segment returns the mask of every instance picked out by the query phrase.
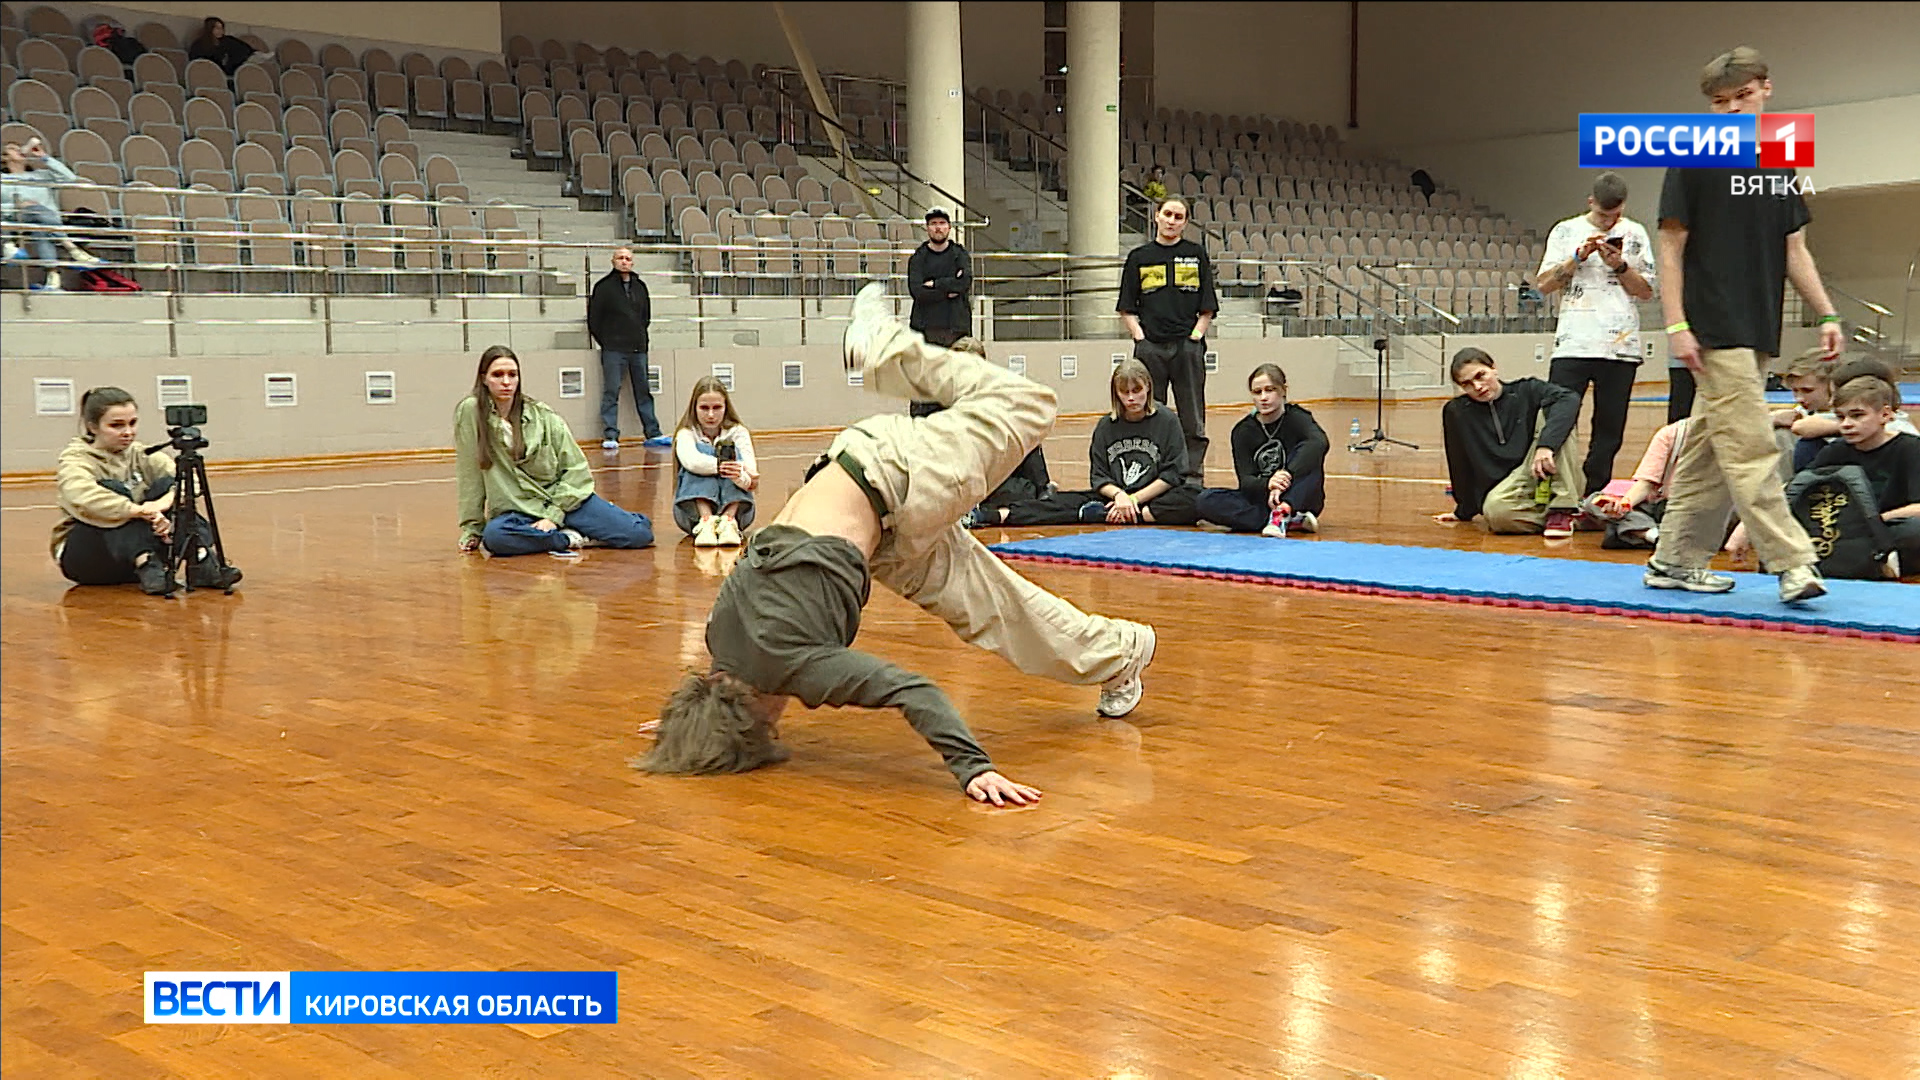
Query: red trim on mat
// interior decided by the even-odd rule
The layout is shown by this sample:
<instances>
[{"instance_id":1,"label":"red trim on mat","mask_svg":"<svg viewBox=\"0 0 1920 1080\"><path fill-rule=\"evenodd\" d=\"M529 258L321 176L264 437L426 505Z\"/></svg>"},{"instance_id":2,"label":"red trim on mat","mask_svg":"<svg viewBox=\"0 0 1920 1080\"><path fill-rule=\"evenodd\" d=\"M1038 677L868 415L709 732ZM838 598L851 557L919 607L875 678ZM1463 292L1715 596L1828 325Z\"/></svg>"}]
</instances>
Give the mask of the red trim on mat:
<instances>
[{"instance_id":1,"label":"red trim on mat","mask_svg":"<svg viewBox=\"0 0 1920 1080\"><path fill-rule=\"evenodd\" d=\"M1281 576L1147 565L1083 558L996 551L1004 559L1200 578L1352 594L1658 620L1751 629L1913 643L1920 643L1920 635L1753 618L1504 597L1444 593L1341 582L1331 582Z\"/></svg>"}]
</instances>

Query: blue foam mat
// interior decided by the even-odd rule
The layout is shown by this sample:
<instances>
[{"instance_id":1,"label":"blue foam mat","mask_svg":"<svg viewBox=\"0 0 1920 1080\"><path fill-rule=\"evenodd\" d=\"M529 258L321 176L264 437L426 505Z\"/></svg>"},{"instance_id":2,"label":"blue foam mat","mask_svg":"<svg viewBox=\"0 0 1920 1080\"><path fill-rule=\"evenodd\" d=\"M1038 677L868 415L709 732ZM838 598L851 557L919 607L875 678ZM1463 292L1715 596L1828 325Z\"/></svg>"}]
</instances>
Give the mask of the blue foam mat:
<instances>
[{"instance_id":1,"label":"blue foam mat","mask_svg":"<svg viewBox=\"0 0 1920 1080\"><path fill-rule=\"evenodd\" d=\"M1920 403L1920 383L1901 383L1898 387L1902 401L1908 405ZM1794 401L1792 393L1788 391L1767 391L1765 397L1768 404L1777 405L1792 405ZM1631 401L1644 403L1657 402L1664 402L1668 400L1666 393L1632 397Z\"/></svg>"},{"instance_id":2,"label":"blue foam mat","mask_svg":"<svg viewBox=\"0 0 1920 1080\"><path fill-rule=\"evenodd\" d=\"M1920 638L1920 588L1889 582L1828 581L1829 595L1797 606L1779 603L1775 576L1735 572L1736 590L1714 596L1645 588L1640 565L1456 550L1321 540L1276 540L1250 535L1167 529L1127 528L994 544L994 550L1009 555L1096 561L1150 569L1245 575L1376 588L1395 592L1536 602L1554 606L1610 608L1624 614L1666 613L1675 618L1703 617Z\"/></svg>"}]
</instances>

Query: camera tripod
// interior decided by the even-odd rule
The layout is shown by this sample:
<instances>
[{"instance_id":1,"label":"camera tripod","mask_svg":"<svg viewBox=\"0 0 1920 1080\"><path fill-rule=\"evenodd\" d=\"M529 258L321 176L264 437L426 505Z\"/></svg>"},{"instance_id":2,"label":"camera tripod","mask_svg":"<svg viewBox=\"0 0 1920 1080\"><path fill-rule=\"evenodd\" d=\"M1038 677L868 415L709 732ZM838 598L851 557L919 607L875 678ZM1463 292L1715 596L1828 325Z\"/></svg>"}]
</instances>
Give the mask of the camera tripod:
<instances>
[{"instance_id":1,"label":"camera tripod","mask_svg":"<svg viewBox=\"0 0 1920 1080\"><path fill-rule=\"evenodd\" d=\"M204 459L199 451L209 445L196 427L169 428L170 441L153 450L170 446L177 450L175 500L169 515L172 525L172 538L165 548L165 565L169 582L182 581L178 571L183 564L191 568L183 586L188 593L195 590L191 575L192 553L204 541L198 523L203 517L199 505L204 502L204 519L208 526L204 540L208 550L208 565L214 567L223 581L230 566L226 561ZM229 596L237 577L222 587Z\"/></svg>"},{"instance_id":2,"label":"camera tripod","mask_svg":"<svg viewBox=\"0 0 1920 1080\"><path fill-rule=\"evenodd\" d=\"M1417 444L1388 437L1384 430L1384 399L1388 383L1387 360L1388 338L1376 338L1372 343L1377 355L1376 424L1372 437L1348 445L1349 451L1375 451L1381 443L1395 445L1418 450Z\"/></svg>"}]
</instances>

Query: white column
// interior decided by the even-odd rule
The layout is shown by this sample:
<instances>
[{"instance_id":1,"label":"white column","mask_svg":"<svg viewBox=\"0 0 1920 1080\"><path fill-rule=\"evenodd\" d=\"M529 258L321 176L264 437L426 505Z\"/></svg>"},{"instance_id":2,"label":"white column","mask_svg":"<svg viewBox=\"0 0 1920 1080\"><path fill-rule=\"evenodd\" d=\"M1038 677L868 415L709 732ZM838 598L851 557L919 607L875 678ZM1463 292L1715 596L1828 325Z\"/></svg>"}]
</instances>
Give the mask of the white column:
<instances>
[{"instance_id":1,"label":"white column","mask_svg":"<svg viewBox=\"0 0 1920 1080\"><path fill-rule=\"evenodd\" d=\"M908 3L907 109L909 169L952 195L952 199L917 185L908 193L924 207L944 206L959 225L965 215L953 202L965 197L964 101L960 7L958 0L916 0Z\"/></svg>"},{"instance_id":2,"label":"white column","mask_svg":"<svg viewBox=\"0 0 1920 1080\"><path fill-rule=\"evenodd\" d=\"M1116 0L1073 0L1067 4L1068 62L1066 122L1069 152L1068 183L1068 251L1079 260L1117 260L1125 253L1119 252L1120 64L1120 3ZM1075 337L1121 334L1112 314L1119 274L1117 269L1076 269Z\"/></svg>"}]
</instances>

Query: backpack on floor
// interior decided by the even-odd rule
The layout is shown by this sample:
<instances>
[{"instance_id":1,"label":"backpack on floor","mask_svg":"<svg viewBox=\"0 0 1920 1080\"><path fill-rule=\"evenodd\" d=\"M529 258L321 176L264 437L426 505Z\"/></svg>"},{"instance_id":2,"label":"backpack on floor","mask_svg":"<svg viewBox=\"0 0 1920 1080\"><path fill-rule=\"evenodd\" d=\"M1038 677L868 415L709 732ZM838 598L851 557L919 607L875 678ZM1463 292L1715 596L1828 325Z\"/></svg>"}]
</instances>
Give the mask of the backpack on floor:
<instances>
[{"instance_id":1,"label":"backpack on floor","mask_svg":"<svg viewBox=\"0 0 1920 1080\"><path fill-rule=\"evenodd\" d=\"M1885 560L1894 549L1893 538L1877 508L1877 499L1863 468L1849 464L1808 469L1796 474L1785 490L1789 507L1811 538L1821 573L1829 578L1883 580Z\"/></svg>"},{"instance_id":2,"label":"backpack on floor","mask_svg":"<svg viewBox=\"0 0 1920 1080\"><path fill-rule=\"evenodd\" d=\"M139 284L119 271L104 267L96 267L80 272L77 277L77 290L84 291L121 293L135 293L143 291Z\"/></svg>"}]
</instances>

